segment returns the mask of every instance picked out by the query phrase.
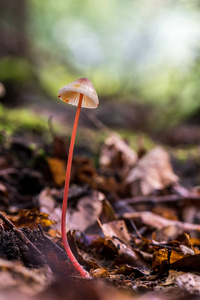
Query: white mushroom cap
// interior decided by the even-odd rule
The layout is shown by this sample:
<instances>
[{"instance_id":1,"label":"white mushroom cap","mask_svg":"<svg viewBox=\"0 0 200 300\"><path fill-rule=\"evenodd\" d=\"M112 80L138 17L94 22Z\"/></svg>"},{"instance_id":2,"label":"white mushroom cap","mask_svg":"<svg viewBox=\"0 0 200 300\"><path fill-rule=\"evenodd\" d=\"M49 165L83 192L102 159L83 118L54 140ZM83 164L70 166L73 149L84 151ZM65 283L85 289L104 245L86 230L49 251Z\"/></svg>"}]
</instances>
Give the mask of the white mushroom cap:
<instances>
[{"instance_id":1,"label":"white mushroom cap","mask_svg":"<svg viewBox=\"0 0 200 300\"><path fill-rule=\"evenodd\" d=\"M90 80L86 78L81 78L67 85L66 85L60 89L58 93L58 97L63 101L73 105L78 106L80 94L84 94L81 107L90 108L96 108L99 104L99 102L97 94Z\"/></svg>"}]
</instances>

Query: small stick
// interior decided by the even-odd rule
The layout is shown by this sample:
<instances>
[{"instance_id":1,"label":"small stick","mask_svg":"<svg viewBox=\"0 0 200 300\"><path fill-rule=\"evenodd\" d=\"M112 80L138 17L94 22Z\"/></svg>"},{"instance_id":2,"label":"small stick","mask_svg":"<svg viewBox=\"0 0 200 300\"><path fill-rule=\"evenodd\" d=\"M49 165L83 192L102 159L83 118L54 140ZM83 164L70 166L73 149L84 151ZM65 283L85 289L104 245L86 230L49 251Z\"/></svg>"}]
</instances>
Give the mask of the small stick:
<instances>
[{"instance_id":1,"label":"small stick","mask_svg":"<svg viewBox=\"0 0 200 300\"><path fill-rule=\"evenodd\" d=\"M104 133L109 134L109 135L114 133L115 135L115 132L113 131L100 120L99 120L97 116L92 113L89 114L84 111L83 110L83 114L86 116L88 120L94 124L94 126L100 130L102 130Z\"/></svg>"},{"instance_id":2,"label":"small stick","mask_svg":"<svg viewBox=\"0 0 200 300\"><path fill-rule=\"evenodd\" d=\"M132 221L134 220L129 220L130 223L133 228L140 239L142 239L143 238L139 231L138 230L134 222Z\"/></svg>"},{"instance_id":3,"label":"small stick","mask_svg":"<svg viewBox=\"0 0 200 300\"><path fill-rule=\"evenodd\" d=\"M173 220L165 218L161 216L148 211L144 211L140 212L128 212L121 214L123 215L118 215L118 218L124 217L122 218L127 219L141 218L142 222L155 228L160 229L167 226L177 226L183 230L185 231L196 230L200 230L200 225L196 224L192 224L190 223Z\"/></svg>"},{"instance_id":4,"label":"small stick","mask_svg":"<svg viewBox=\"0 0 200 300\"><path fill-rule=\"evenodd\" d=\"M140 196L132 198L126 198L122 200L123 202L123 203L131 205L131 204L135 205L137 204L148 203L152 204L165 203L169 203L181 205L185 205L189 202L190 204L199 205L200 205L200 195L190 194L186 196L177 195L173 195L155 196Z\"/></svg>"}]
</instances>

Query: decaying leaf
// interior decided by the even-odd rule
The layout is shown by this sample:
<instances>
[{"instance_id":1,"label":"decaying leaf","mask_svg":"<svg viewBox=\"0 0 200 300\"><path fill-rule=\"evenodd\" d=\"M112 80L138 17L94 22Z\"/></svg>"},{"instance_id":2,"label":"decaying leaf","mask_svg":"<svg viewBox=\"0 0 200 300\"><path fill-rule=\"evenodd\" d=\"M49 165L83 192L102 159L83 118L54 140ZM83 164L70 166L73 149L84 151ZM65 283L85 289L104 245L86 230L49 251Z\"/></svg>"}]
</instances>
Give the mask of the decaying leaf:
<instances>
[{"instance_id":1,"label":"decaying leaf","mask_svg":"<svg viewBox=\"0 0 200 300\"><path fill-rule=\"evenodd\" d=\"M129 189L132 196L143 195L149 195L156 190L161 190L166 187L177 182L178 178L173 172L168 153L161 147L156 147L148 153L138 162L137 166L130 171L125 180L125 186Z\"/></svg>"},{"instance_id":2,"label":"decaying leaf","mask_svg":"<svg viewBox=\"0 0 200 300\"><path fill-rule=\"evenodd\" d=\"M138 267L137 268L129 265L127 264L125 264L117 268L116 269L116 270L110 272L113 276L113 274L117 274L130 275L128 276L134 275L135 278L144 277L150 275L150 271L144 268Z\"/></svg>"},{"instance_id":3,"label":"decaying leaf","mask_svg":"<svg viewBox=\"0 0 200 300\"><path fill-rule=\"evenodd\" d=\"M102 202L103 208L102 206L102 211L99 217L100 221L102 222L100 223L106 223L116 220L116 216L114 211L110 203L110 202L105 199L103 199Z\"/></svg>"},{"instance_id":4,"label":"decaying leaf","mask_svg":"<svg viewBox=\"0 0 200 300\"><path fill-rule=\"evenodd\" d=\"M129 244L130 240L131 239L124 221L122 220L118 220L120 221L115 221L107 223L101 225L102 230L106 238L110 238L115 239L116 237L116 243L119 241L123 242L121 243Z\"/></svg>"},{"instance_id":5,"label":"decaying leaf","mask_svg":"<svg viewBox=\"0 0 200 300\"><path fill-rule=\"evenodd\" d=\"M162 249L154 252L153 257L153 261L152 268L155 270L159 271L164 261L168 263L170 268L170 269L174 269L180 271L199 271L200 269L200 254L193 255L189 254L186 255L182 252L171 250L166 249Z\"/></svg>"},{"instance_id":6,"label":"decaying leaf","mask_svg":"<svg viewBox=\"0 0 200 300\"><path fill-rule=\"evenodd\" d=\"M23 210L19 210L17 215L7 217L18 227L24 227L28 226L30 229L35 228L37 228L39 224L44 227L49 226L54 224L54 222L50 220L48 215L44 213L37 212L37 211Z\"/></svg>"},{"instance_id":7,"label":"decaying leaf","mask_svg":"<svg viewBox=\"0 0 200 300\"><path fill-rule=\"evenodd\" d=\"M94 278L102 278L102 277L106 278L107 276L107 279L110 275L107 269L103 268L97 268L99 269L92 270L90 271L90 275Z\"/></svg>"},{"instance_id":8,"label":"decaying leaf","mask_svg":"<svg viewBox=\"0 0 200 300\"><path fill-rule=\"evenodd\" d=\"M75 181L79 183L86 183L93 187L97 186L96 185L96 181L97 173L94 167L92 160L86 157L74 157L73 159L71 175L71 181Z\"/></svg>"},{"instance_id":9,"label":"decaying leaf","mask_svg":"<svg viewBox=\"0 0 200 300\"><path fill-rule=\"evenodd\" d=\"M153 260L152 267L154 270L159 271L161 267L163 261L165 261L169 263L170 264L174 262L179 260L184 257L183 253L178 252L174 251L169 252L167 249L162 249L158 251L155 251L153 255Z\"/></svg>"},{"instance_id":10,"label":"decaying leaf","mask_svg":"<svg viewBox=\"0 0 200 300\"><path fill-rule=\"evenodd\" d=\"M152 212L163 217L167 219L175 220L179 220L178 219L177 213L175 209L167 206L167 207L163 205L159 204L153 207Z\"/></svg>"},{"instance_id":11,"label":"decaying leaf","mask_svg":"<svg viewBox=\"0 0 200 300\"><path fill-rule=\"evenodd\" d=\"M197 255L187 255L185 256L181 259L171 264L171 268L179 270L188 271L199 271L200 269L200 254L195 254Z\"/></svg>"},{"instance_id":12,"label":"decaying leaf","mask_svg":"<svg viewBox=\"0 0 200 300\"><path fill-rule=\"evenodd\" d=\"M100 164L102 168L107 170L110 169L114 172L115 172L119 174L121 178L124 178L132 167L134 166L138 158L136 152L129 147L120 137L120 136L116 134L111 134L106 140L102 148L100 158Z\"/></svg>"},{"instance_id":13,"label":"decaying leaf","mask_svg":"<svg viewBox=\"0 0 200 300\"><path fill-rule=\"evenodd\" d=\"M137 253L133 250L129 244L129 243L131 239L124 221L120 220L122 221L115 221L104 224L99 223L105 236L105 239L113 244L118 253L118 256L115 261L115 264L122 264L126 263L132 266L143 267L148 264L143 261Z\"/></svg>"}]
</instances>

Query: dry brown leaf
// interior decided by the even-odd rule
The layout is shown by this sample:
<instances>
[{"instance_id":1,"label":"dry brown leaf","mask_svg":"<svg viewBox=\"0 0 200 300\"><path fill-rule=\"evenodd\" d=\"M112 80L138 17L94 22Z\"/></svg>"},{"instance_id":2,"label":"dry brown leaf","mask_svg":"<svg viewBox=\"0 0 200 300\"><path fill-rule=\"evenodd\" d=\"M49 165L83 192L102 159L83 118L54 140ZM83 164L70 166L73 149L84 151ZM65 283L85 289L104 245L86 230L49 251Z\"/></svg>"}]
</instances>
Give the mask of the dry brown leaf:
<instances>
[{"instance_id":1,"label":"dry brown leaf","mask_svg":"<svg viewBox=\"0 0 200 300\"><path fill-rule=\"evenodd\" d=\"M171 225L158 229L153 233L153 240L156 240L158 242L164 241L167 242L171 240L173 240L177 239L178 235L183 234L183 230L178 226L174 225Z\"/></svg>"},{"instance_id":2,"label":"dry brown leaf","mask_svg":"<svg viewBox=\"0 0 200 300\"><path fill-rule=\"evenodd\" d=\"M51 189L49 188L44 188L40 193L38 197L38 201L40 206L40 212L43 213L47 214L49 215L49 219L53 220L57 224L55 225L57 229L60 229L61 212L61 208L60 207L56 207L56 202L53 197L53 193Z\"/></svg>"},{"instance_id":3,"label":"dry brown leaf","mask_svg":"<svg viewBox=\"0 0 200 300\"><path fill-rule=\"evenodd\" d=\"M165 205L161 205L160 204L156 205L156 206L152 208L152 212L163 217L167 219L176 220L178 220L177 211L176 212L175 208L172 208Z\"/></svg>"},{"instance_id":4,"label":"dry brown leaf","mask_svg":"<svg viewBox=\"0 0 200 300\"><path fill-rule=\"evenodd\" d=\"M172 263L171 266L171 268L179 270L190 271L199 271L200 269L200 254L195 254L197 255L187 255L185 256L181 259Z\"/></svg>"},{"instance_id":5,"label":"dry brown leaf","mask_svg":"<svg viewBox=\"0 0 200 300\"><path fill-rule=\"evenodd\" d=\"M156 147L147 154L138 162L137 166L130 171L125 180L125 186L128 187L132 196L149 195L156 190L161 190L168 186L172 184L177 183L178 178L173 172L168 153L161 147Z\"/></svg>"},{"instance_id":6,"label":"dry brown leaf","mask_svg":"<svg viewBox=\"0 0 200 300\"><path fill-rule=\"evenodd\" d=\"M124 221L122 220L117 220L119 221L115 221L104 224L103 225L99 222L100 225L105 236L105 240L112 243L115 247L118 253L118 256L116 260L115 259L115 264L122 264L127 263L132 266L144 267L144 264L146 267L145 263L135 251L130 247L129 243L131 239Z\"/></svg>"},{"instance_id":7,"label":"dry brown leaf","mask_svg":"<svg viewBox=\"0 0 200 300\"><path fill-rule=\"evenodd\" d=\"M100 219L101 223L106 223L111 222L115 220L116 220L116 216L113 208L108 200L104 199L103 199L102 203L103 205L101 215L99 217L99 221Z\"/></svg>"},{"instance_id":8,"label":"dry brown leaf","mask_svg":"<svg viewBox=\"0 0 200 300\"><path fill-rule=\"evenodd\" d=\"M110 275L107 269L103 268L97 268L99 269L91 270L90 271L90 275L94 278L100 278L104 277L105 278L109 278Z\"/></svg>"},{"instance_id":9,"label":"dry brown leaf","mask_svg":"<svg viewBox=\"0 0 200 300\"><path fill-rule=\"evenodd\" d=\"M77 209L76 210L72 209L68 209L66 222L68 230L79 230L83 232L85 230L90 226L92 226L96 221L99 217L102 211L102 202L98 197L98 192L95 191L92 196L86 196L80 199L77 205Z\"/></svg>"},{"instance_id":10,"label":"dry brown leaf","mask_svg":"<svg viewBox=\"0 0 200 300\"><path fill-rule=\"evenodd\" d=\"M131 239L126 226L125 222L122 220L119 220L115 221L107 223L101 225L102 230L106 238L111 238L116 237L119 239L115 242L121 241L126 244L130 244L129 243Z\"/></svg>"},{"instance_id":11,"label":"dry brown leaf","mask_svg":"<svg viewBox=\"0 0 200 300\"><path fill-rule=\"evenodd\" d=\"M111 275L118 274L129 275L127 276L131 275L131 277L134 273L134 278L145 277L143 276L148 276L150 275L150 271L144 268L138 267L129 266L128 264L125 264L117 268L113 271L110 272Z\"/></svg>"},{"instance_id":12,"label":"dry brown leaf","mask_svg":"<svg viewBox=\"0 0 200 300\"><path fill-rule=\"evenodd\" d=\"M169 251L165 249L160 249L162 250L156 251L154 252L153 257L152 267L154 270L155 271L159 271L159 270L161 266L163 261L168 261L168 259ZM175 251L171 251L170 260L170 264L178 260L179 260L184 257L184 255Z\"/></svg>"},{"instance_id":13,"label":"dry brown leaf","mask_svg":"<svg viewBox=\"0 0 200 300\"><path fill-rule=\"evenodd\" d=\"M64 184L65 180L65 172L66 162L63 160L56 158L48 157L47 160L49 167L55 183L59 186L62 186Z\"/></svg>"},{"instance_id":14,"label":"dry brown leaf","mask_svg":"<svg viewBox=\"0 0 200 300\"><path fill-rule=\"evenodd\" d=\"M78 157L78 156L73 158L72 168L71 173L71 181L78 183L86 183L93 187L97 186L96 185L96 181L97 173L93 164L92 160L86 157Z\"/></svg>"},{"instance_id":15,"label":"dry brown leaf","mask_svg":"<svg viewBox=\"0 0 200 300\"><path fill-rule=\"evenodd\" d=\"M44 188L46 189L43 189L40 193L38 197L38 201L40 206L40 210L41 212L49 214L54 210L55 206L55 201L51 195L51 190L48 188Z\"/></svg>"},{"instance_id":16,"label":"dry brown leaf","mask_svg":"<svg viewBox=\"0 0 200 300\"><path fill-rule=\"evenodd\" d=\"M37 228L39 224L43 227L47 227L52 225L56 223L55 222L49 219L49 215L44 213L41 213L37 211L25 210L19 210L17 215L7 215L8 219L12 222L13 222L16 227L27 227L27 225L30 229Z\"/></svg>"},{"instance_id":17,"label":"dry brown leaf","mask_svg":"<svg viewBox=\"0 0 200 300\"><path fill-rule=\"evenodd\" d=\"M120 136L116 134L111 134L106 140L101 150L100 160L100 164L103 169L111 169L112 171L117 172L120 176L122 178L127 175L127 174L132 166L133 167L137 161L138 158L136 152L129 147L126 143L126 142L122 140Z\"/></svg>"}]
</instances>

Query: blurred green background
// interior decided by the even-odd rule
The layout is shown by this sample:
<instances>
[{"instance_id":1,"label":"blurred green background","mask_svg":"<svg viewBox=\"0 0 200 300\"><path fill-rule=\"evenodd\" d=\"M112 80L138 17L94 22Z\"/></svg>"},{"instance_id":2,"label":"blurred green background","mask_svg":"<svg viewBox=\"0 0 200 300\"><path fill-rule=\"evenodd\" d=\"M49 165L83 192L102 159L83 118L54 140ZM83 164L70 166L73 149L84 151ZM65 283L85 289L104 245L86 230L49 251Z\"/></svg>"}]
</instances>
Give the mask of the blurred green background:
<instances>
[{"instance_id":1,"label":"blurred green background","mask_svg":"<svg viewBox=\"0 0 200 300\"><path fill-rule=\"evenodd\" d=\"M200 110L200 1L140 0L103 0L99 1L89 0L41 0L0 0L0 83L1 102L7 106L31 106L33 102L42 101L46 99L56 102L58 89L68 83L81 77L87 77L91 80L97 91L101 102L100 118L107 107L114 110L115 126L119 120L119 126L123 126L123 122L120 118L121 109L127 109L129 119L137 117L137 108L139 120L130 124L137 124L137 129L158 128L165 128L193 118L197 120ZM102 119L106 123L111 117L110 112L108 116ZM115 104L119 105L117 111Z\"/></svg>"}]
</instances>

